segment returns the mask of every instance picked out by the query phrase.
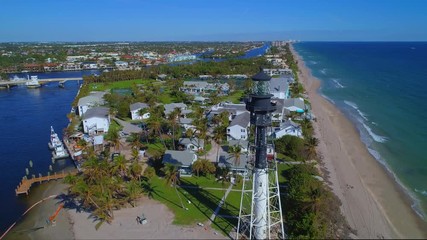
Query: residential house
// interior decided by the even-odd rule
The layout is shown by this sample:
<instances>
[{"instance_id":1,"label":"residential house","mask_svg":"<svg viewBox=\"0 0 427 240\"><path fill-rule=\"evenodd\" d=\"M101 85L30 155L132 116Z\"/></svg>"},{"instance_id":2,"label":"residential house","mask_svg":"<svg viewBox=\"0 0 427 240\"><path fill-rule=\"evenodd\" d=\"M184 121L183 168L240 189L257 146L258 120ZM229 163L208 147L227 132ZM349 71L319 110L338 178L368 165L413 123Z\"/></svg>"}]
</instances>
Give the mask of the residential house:
<instances>
[{"instance_id":1,"label":"residential house","mask_svg":"<svg viewBox=\"0 0 427 240\"><path fill-rule=\"evenodd\" d=\"M163 156L162 163L165 164L171 164L177 166L180 174L182 177L182 175L187 176L191 176L192 170L191 172L191 167L193 163L197 160L197 156L194 152L188 151L182 151L166 150L164 155Z\"/></svg>"},{"instance_id":2,"label":"residential house","mask_svg":"<svg viewBox=\"0 0 427 240\"><path fill-rule=\"evenodd\" d=\"M185 93L195 95L201 95L208 94L212 92L218 91L220 95L228 94L230 87L227 83L218 83L220 82L214 83L209 83L205 81L184 81L183 85L184 86L179 89Z\"/></svg>"},{"instance_id":3,"label":"residential house","mask_svg":"<svg viewBox=\"0 0 427 240\"><path fill-rule=\"evenodd\" d=\"M184 128L185 131L189 130L187 129L192 129L194 132L196 129L196 127L192 124L193 120L194 119L188 118L180 118L179 121L180 126Z\"/></svg>"},{"instance_id":4,"label":"residential house","mask_svg":"<svg viewBox=\"0 0 427 240\"><path fill-rule=\"evenodd\" d=\"M285 99L283 103L283 107L289 112L291 112L304 113L304 112L306 108L304 101L302 98L291 98L289 99Z\"/></svg>"},{"instance_id":5,"label":"residential house","mask_svg":"<svg viewBox=\"0 0 427 240\"><path fill-rule=\"evenodd\" d=\"M120 69L125 69L129 67L129 63L124 61L116 61L115 64L116 67Z\"/></svg>"},{"instance_id":6,"label":"residential house","mask_svg":"<svg viewBox=\"0 0 427 240\"><path fill-rule=\"evenodd\" d=\"M270 83L270 93L273 94L273 98L284 99L290 98L289 97L289 85L287 79L283 77L278 77L280 78L271 78Z\"/></svg>"},{"instance_id":7,"label":"residential house","mask_svg":"<svg viewBox=\"0 0 427 240\"><path fill-rule=\"evenodd\" d=\"M95 135L104 132L108 132L110 123L109 108L103 107L95 107L87 110L83 116L82 120L84 133L86 133L90 135Z\"/></svg>"},{"instance_id":8,"label":"residential house","mask_svg":"<svg viewBox=\"0 0 427 240\"><path fill-rule=\"evenodd\" d=\"M222 112L227 111L229 114L229 119L231 122L233 118L243 113L248 112L246 109L246 104L241 104L223 103L219 103L219 104L212 106L209 112L207 117L210 119L211 119Z\"/></svg>"},{"instance_id":9,"label":"residential house","mask_svg":"<svg viewBox=\"0 0 427 240\"><path fill-rule=\"evenodd\" d=\"M281 123L279 127L273 127L271 133L270 131L269 135L276 139L278 139L286 135L289 135L298 137L302 138L303 137L302 132L302 130L299 124L296 123L291 120L289 120L282 123Z\"/></svg>"},{"instance_id":10,"label":"residential house","mask_svg":"<svg viewBox=\"0 0 427 240\"><path fill-rule=\"evenodd\" d=\"M130 109L131 117L132 120L144 120L149 118L150 117L150 113L148 111L142 114L141 116L140 111L140 110L147 109L149 108L148 104L139 102L138 102L130 105Z\"/></svg>"},{"instance_id":11,"label":"residential house","mask_svg":"<svg viewBox=\"0 0 427 240\"><path fill-rule=\"evenodd\" d=\"M103 97L106 93L104 92L91 92L88 96L80 98L77 105L78 111L79 116L80 116L84 115L87 110L93 107L101 106L105 103Z\"/></svg>"},{"instance_id":12,"label":"residential house","mask_svg":"<svg viewBox=\"0 0 427 240\"><path fill-rule=\"evenodd\" d=\"M186 150L194 152L202 151L204 148L204 141L203 139L193 138L180 138L179 141L179 145L183 146Z\"/></svg>"},{"instance_id":13,"label":"residential house","mask_svg":"<svg viewBox=\"0 0 427 240\"><path fill-rule=\"evenodd\" d=\"M233 140L229 140L228 143L229 147L234 146L239 146L241 148L241 152L244 153L244 152L248 152L249 142L245 140L239 139L240 140L236 140L232 139Z\"/></svg>"},{"instance_id":14,"label":"residential house","mask_svg":"<svg viewBox=\"0 0 427 240\"><path fill-rule=\"evenodd\" d=\"M223 152L219 158L218 167L226 167L230 169L230 171L240 174L244 175L246 171L247 167L246 167L249 161L249 157L248 153L241 153L238 159L235 158L232 154L225 152Z\"/></svg>"},{"instance_id":15,"label":"residential house","mask_svg":"<svg viewBox=\"0 0 427 240\"><path fill-rule=\"evenodd\" d=\"M248 131L250 123L250 116L249 112L245 112L241 114L236 116L231 122L229 126L228 128L227 126L227 141L233 140L231 139L237 140L241 139L244 140L248 139Z\"/></svg>"},{"instance_id":16,"label":"residential house","mask_svg":"<svg viewBox=\"0 0 427 240\"><path fill-rule=\"evenodd\" d=\"M292 70L288 68L277 68L275 69L263 69L263 72L269 75L269 76L280 75L292 74Z\"/></svg>"},{"instance_id":17,"label":"residential house","mask_svg":"<svg viewBox=\"0 0 427 240\"><path fill-rule=\"evenodd\" d=\"M171 113L177 108L181 110L181 114L188 114L190 112L184 110L187 110L187 105L181 102L182 103L175 103L165 104L164 107L165 111L164 112L167 117L170 113ZM183 112L185 111L185 113Z\"/></svg>"}]
</instances>

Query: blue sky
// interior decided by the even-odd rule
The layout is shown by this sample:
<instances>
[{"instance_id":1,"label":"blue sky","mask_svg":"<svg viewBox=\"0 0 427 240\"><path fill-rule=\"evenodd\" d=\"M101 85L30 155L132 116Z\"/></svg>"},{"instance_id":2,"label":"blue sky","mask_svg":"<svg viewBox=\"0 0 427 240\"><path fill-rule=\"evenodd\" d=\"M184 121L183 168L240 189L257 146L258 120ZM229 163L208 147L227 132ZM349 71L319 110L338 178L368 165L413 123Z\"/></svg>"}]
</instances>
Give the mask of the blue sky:
<instances>
[{"instance_id":1,"label":"blue sky","mask_svg":"<svg viewBox=\"0 0 427 240\"><path fill-rule=\"evenodd\" d=\"M315 41L427 41L427 1L421 0L314 0L157 0L0 0L0 41L168 41L236 41L293 39Z\"/></svg>"}]
</instances>

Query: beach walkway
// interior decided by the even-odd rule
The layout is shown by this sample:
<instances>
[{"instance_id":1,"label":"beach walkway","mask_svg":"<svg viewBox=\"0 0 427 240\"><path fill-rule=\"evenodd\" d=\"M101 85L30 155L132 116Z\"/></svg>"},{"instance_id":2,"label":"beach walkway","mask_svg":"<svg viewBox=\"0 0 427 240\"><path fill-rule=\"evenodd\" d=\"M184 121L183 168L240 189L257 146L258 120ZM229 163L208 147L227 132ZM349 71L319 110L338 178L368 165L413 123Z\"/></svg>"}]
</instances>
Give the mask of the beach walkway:
<instances>
[{"instance_id":1,"label":"beach walkway","mask_svg":"<svg viewBox=\"0 0 427 240\"><path fill-rule=\"evenodd\" d=\"M209 225L212 224L212 223L215 219L218 213L225 201L230 191L232 190L233 184L230 184L230 185L224 195L214 212L211 216L209 220Z\"/></svg>"},{"instance_id":2,"label":"beach walkway","mask_svg":"<svg viewBox=\"0 0 427 240\"><path fill-rule=\"evenodd\" d=\"M77 169L72 171L66 172L62 171L61 173L56 173L52 175L37 177L29 179L22 179L22 180L16 189L15 188L16 195L23 194L25 194L24 193L28 195L30 189L33 183L41 183L47 181L61 179L65 177L69 174L73 175L77 173Z\"/></svg>"}]
</instances>

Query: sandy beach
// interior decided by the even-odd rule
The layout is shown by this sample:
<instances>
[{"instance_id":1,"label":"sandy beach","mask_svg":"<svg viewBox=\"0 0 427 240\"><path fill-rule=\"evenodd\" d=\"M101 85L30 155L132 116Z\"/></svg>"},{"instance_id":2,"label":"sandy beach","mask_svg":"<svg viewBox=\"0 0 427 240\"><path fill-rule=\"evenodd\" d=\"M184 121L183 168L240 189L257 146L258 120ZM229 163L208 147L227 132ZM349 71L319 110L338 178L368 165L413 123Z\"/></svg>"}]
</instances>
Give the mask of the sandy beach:
<instances>
[{"instance_id":1,"label":"sandy beach","mask_svg":"<svg viewBox=\"0 0 427 240\"><path fill-rule=\"evenodd\" d=\"M341 210L351 227L356 230L358 238L427 238L427 223L421 220L410 207L411 203L409 199L387 171L370 154L361 140L358 132L349 120L333 105L318 93L320 82L317 78L313 77L301 58L292 47L292 52L296 58L300 70L299 77L307 92L316 119L314 123L315 135L320 141L318 148L324 170L328 173L328 178L331 187L342 203Z\"/></svg>"},{"instance_id":2,"label":"sandy beach","mask_svg":"<svg viewBox=\"0 0 427 240\"><path fill-rule=\"evenodd\" d=\"M114 211L114 219L111 224L105 223L97 230L95 228L96 223L88 212L77 212L75 208L63 208L56 218L56 222L55 226L48 225L46 221L57 209L63 197L56 197L47 199L39 204L28 212L6 236L5 239L32 239L36 240L41 239L50 239L54 240L59 239L65 240L72 239L227 239L222 234L211 228L206 224L202 227L196 224L188 226L181 226L172 224L174 217L173 213L164 205L154 200L143 197L139 200L137 206L132 208L130 207ZM53 194L58 195L65 194L68 186L58 181L43 184L40 189L34 189L31 198L37 201L48 197ZM147 218L147 223L143 225L137 223L136 217L142 214Z\"/></svg>"}]
</instances>

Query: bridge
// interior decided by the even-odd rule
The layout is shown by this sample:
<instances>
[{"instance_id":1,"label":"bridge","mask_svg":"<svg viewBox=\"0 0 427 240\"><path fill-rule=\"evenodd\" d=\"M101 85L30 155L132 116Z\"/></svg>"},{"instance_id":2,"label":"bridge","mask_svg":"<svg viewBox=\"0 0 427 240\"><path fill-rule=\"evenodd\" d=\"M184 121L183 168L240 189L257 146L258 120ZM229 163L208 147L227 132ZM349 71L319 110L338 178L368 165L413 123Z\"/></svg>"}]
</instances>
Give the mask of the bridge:
<instances>
[{"instance_id":1,"label":"bridge","mask_svg":"<svg viewBox=\"0 0 427 240\"><path fill-rule=\"evenodd\" d=\"M16 195L23 194L29 195L28 194L30 189L33 183L41 183L45 181L47 181L65 178L68 174L74 175L77 174L77 170L72 170L74 171L66 172L56 173L52 175L42 176L38 177L34 177L30 179L24 178L22 180L16 189L15 188Z\"/></svg>"},{"instance_id":2,"label":"bridge","mask_svg":"<svg viewBox=\"0 0 427 240\"><path fill-rule=\"evenodd\" d=\"M67 81L80 81L84 79L82 78L77 77L73 78L56 78L42 79L38 79L38 81L41 85L42 84L50 82L61 82L63 83ZM29 81L25 80L19 80L17 81L0 81L0 87L7 87L24 84Z\"/></svg>"}]
</instances>

